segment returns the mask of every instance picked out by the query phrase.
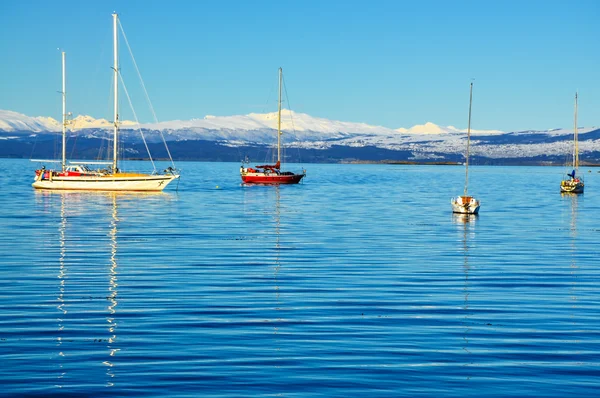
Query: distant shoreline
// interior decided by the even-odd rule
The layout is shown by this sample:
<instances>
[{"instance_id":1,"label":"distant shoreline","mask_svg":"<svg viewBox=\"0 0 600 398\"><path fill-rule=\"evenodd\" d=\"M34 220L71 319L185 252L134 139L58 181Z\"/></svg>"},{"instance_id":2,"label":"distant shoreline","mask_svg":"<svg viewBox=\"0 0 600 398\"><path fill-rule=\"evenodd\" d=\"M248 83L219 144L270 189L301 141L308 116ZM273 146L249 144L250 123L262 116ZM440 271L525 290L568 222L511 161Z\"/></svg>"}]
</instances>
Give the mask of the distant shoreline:
<instances>
[{"instance_id":1,"label":"distant shoreline","mask_svg":"<svg viewBox=\"0 0 600 398\"><path fill-rule=\"evenodd\" d=\"M420 161L398 160L340 160L336 162L304 162L302 163L317 164L365 164L398 165L426 165L437 166L441 165L448 166L463 166L464 162L442 161ZM564 163L544 162L535 161L487 163L485 164L478 162L471 162L471 166L539 166L562 167L568 167ZM176 162L219 162L240 163L236 161L222 160L196 159L185 158L181 159L172 159ZM591 168L600 167L600 163L590 163L582 162L579 167L589 167ZM126 158L120 160L127 161L150 161L150 158ZM23 159L27 160L27 158L15 156L0 156L0 159ZM169 158L152 158L153 161L164 162L170 162ZM96 159L78 159L83 163L89 161L93 161ZM296 161L291 161L287 163L299 163Z\"/></svg>"},{"instance_id":2,"label":"distant shoreline","mask_svg":"<svg viewBox=\"0 0 600 398\"><path fill-rule=\"evenodd\" d=\"M355 161L340 161L339 164L383 164L414 165L448 165L459 166L464 164L462 162L440 161L427 162L421 161L409 161L393 160L371 161L353 160Z\"/></svg>"},{"instance_id":3,"label":"distant shoreline","mask_svg":"<svg viewBox=\"0 0 600 398\"><path fill-rule=\"evenodd\" d=\"M401 165L440 165L461 166L465 164L463 162L437 161L428 162L424 161L401 161L393 160L371 161L354 160L352 161L340 161L339 164L378 164ZM487 164L485 165L500 166L540 166L563 167L567 166L564 164L545 162L525 162L521 163L515 163ZM594 163L580 163L580 167L600 167L600 164ZM471 162L471 166L483 165Z\"/></svg>"}]
</instances>

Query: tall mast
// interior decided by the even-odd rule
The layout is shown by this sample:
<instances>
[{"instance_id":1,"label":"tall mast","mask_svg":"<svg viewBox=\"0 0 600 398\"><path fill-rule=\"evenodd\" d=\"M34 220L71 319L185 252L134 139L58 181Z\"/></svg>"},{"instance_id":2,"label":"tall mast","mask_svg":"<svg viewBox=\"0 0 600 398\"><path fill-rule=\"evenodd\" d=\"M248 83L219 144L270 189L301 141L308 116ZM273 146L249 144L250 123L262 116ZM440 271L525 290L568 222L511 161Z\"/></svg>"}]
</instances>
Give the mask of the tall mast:
<instances>
[{"instance_id":1,"label":"tall mast","mask_svg":"<svg viewBox=\"0 0 600 398\"><path fill-rule=\"evenodd\" d=\"M66 126L67 122L66 117L67 117L66 112L66 72L65 59L66 53L62 50L62 171L64 172L66 168Z\"/></svg>"},{"instance_id":2,"label":"tall mast","mask_svg":"<svg viewBox=\"0 0 600 398\"><path fill-rule=\"evenodd\" d=\"M577 170L579 166L578 142L578 132L577 121L578 99L578 95L576 91L575 98L574 119L574 147L573 166L575 170Z\"/></svg>"},{"instance_id":3,"label":"tall mast","mask_svg":"<svg viewBox=\"0 0 600 398\"><path fill-rule=\"evenodd\" d=\"M118 136L119 125L118 106L118 49L117 26L117 22L118 15L115 13L113 13L113 36L114 58L114 64L113 68L114 78L114 130L113 161L112 167L113 169L113 173L117 173Z\"/></svg>"},{"instance_id":4,"label":"tall mast","mask_svg":"<svg viewBox=\"0 0 600 398\"><path fill-rule=\"evenodd\" d=\"M281 128L281 107L282 85L282 69L280 66L279 71L279 89L278 110L278 124L277 145L277 161L280 162L281 158L280 154L281 150L280 150Z\"/></svg>"},{"instance_id":5,"label":"tall mast","mask_svg":"<svg viewBox=\"0 0 600 398\"><path fill-rule=\"evenodd\" d=\"M468 174L469 160L470 138L471 113L472 105L472 96L473 84L471 81L470 88L470 100L469 107L468 126L467 139L466 162L466 176L465 181L464 196L467 196L468 188Z\"/></svg>"}]
</instances>

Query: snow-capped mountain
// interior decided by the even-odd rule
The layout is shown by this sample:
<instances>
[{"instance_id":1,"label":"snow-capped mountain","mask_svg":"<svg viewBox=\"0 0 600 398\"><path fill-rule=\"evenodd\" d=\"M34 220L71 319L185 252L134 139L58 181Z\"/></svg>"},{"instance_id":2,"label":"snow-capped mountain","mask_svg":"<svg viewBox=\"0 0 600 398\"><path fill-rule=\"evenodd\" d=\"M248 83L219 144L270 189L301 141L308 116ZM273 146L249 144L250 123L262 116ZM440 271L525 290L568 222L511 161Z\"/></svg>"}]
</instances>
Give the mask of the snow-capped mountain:
<instances>
[{"instance_id":1,"label":"snow-capped mountain","mask_svg":"<svg viewBox=\"0 0 600 398\"><path fill-rule=\"evenodd\" d=\"M61 123L50 117L30 117L16 112L5 110L0 110L0 131L9 132L47 132L60 131L61 127Z\"/></svg>"},{"instance_id":2,"label":"snow-capped mountain","mask_svg":"<svg viewBox=\"0 0 600 398\"><path fill-rule=\"evenodd\" d=\"M84 115L79 115L76 117L71 119L67 121L69 129L74 130L94 129L99 128L97 129L113 128L113 123L103 118L97 119L90 116ZM137 123L130 121L124 120L126 121L121 121L121 128L125 129L137 127Z\"/></svg>"},{"instance_id":3,"label":"snow-capped mountain","mask_svg":"<svg viewBox=\"0 0 600 398\"><path fill-rule=\"evenodd\" d=\"M307 151L333 151L337 154L342 147L360 159L360 148L376 148L387 152L385 156L400 157L409 160L431 160L460 159L465 152L466 130L451 126L440 126L430 122L408 128L395 129L361 123L335 121L282 109L283 145ZM148 142L153 143L162 142L159 131L171 142L185 142L185 152L189 153L195 142L211 142L220 148L265 147L276 142L277 112L263 114L253 113L247 115L225 116L207 116L201 119L179 120L137 126L134 122L121 121L122 138L132 143L140 142L139 129L143 132ZM563 158L572 151L572 129L552 129L545 131L504 132L497 130L472 130L471 155L489 159L502 159ZM52 118L42 117L30 117L13 111L0 111L0 139L9 140L39 134L55 134L61 130L61 123ZM68 121L69 135L89 139L105 139L110 136L113 125L110 121L86 116L78 116ZM595 127L579 128L580 151L583 157L600 157L600 129Z\"/></svg>"},{"instance_id":4,"label":"snow-capped mountain","mask_svg":"<svg viewBox=\"0 0 600 398\"><path fill-rule=\"evenodd\" d=\"M459 129L453 126L442 127L430 122L428 122L422 125L416 125L412 127L407 129L403 128L396 129L396 131L401 133L420 134L443 134L462 133L466 133L468 129ZM498 130L478 130L472 129L470 133L475 135L480 134L502 134L505 132Z\"/></svg>"},{"instance_id":5,"label":"snow-capped mountain","mask_svg":"<svg viewBox=\"0 0 600 398\"><path fill-rule=\"evenodd\" d=\"M17 112L5 110L0 110L0 131L5 132L26 132L24 133L54 132L61 131L62 127L62 123L51 117L31 117ZM113 123L105 119L96 119L90 116L80 115L76 117L69 119L67 123L70 130L96 129L100 128L113 128ZM121 122L122 128L131 128L138 125L134 122L128 121Z\"/></svg>"},{"instance_id":6,"label":"snow-capped mountain","mask_svg":"<svg viewBox=\"0 0 600 398\"><path fill-rule=\"evenodd\" d=\"M216 129L253 131L267 129L272 130L277 129L277 112L262 114L252 113L247 115L227 116L206 116L202 119L194 119L187 121L175 121L144 125L144 128L166 130L199 129L212 130ZM363 123L357 123L337 121L316 117L303 113L299 113L282 108L282 122L281 127L283 131L312 132L328 136L334 136L339 133L392 133L393 129L380 126L373 126Z\"/></svg>"},{"instance_id":7,"label":"snow-capped mountain","mask_svg":"<svg viewBox=\"0 0 600 398\"><path fill-rule=\"evenodd\" d=\"M430 122L408 128L393 129L381 126L375 126L363 123L336 121L296 112L282 108L282 130L300 136L310 136L317 135L323 138L341 138L348 134L382 134L386 135L398 133L403 134L442 134L466 132L466 129L460 130L452 126L442 127ZM141 124L141 128L151 130L171 131L188 130L204 131L210 130L249 131L276 130L277 126L277 112L263 114L253 113L246 115L224 116L216 116L208 115L201 119L179 120L145 124ZM32 117L12 111L0 110L0 131L9 132L17 132L21 131L32 132L49 132L60 131L62 123L50 117ZM68 120L68 129L73 130L113 128L112 122L102 118L98 119L85 115L79 115ZM137 122L121 121L121 129L134 129L138 128ZM502 134L499 130L472 130L472 134Z\"/></svg>"}]
</instances>

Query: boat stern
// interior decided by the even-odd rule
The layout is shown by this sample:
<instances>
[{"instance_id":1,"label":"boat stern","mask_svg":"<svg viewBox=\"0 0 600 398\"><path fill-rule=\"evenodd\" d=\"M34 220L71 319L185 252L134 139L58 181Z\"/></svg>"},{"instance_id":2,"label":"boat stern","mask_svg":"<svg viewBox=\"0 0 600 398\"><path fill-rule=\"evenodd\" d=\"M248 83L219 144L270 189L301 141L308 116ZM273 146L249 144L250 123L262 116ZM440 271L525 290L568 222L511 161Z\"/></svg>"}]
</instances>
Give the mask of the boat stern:
<instances>
[{"instance_id":1,"label":"boat stern","mask_svg":"<svg viewBox=\"0 0 600 398\"><path fill-rule=\"evenodd\" d=\"M473 197L469 196L459 196L451 200L451 204L453 209L453 213L466 214L478 214L480 207L480 201Z\"/></svg>"}]
</instances>

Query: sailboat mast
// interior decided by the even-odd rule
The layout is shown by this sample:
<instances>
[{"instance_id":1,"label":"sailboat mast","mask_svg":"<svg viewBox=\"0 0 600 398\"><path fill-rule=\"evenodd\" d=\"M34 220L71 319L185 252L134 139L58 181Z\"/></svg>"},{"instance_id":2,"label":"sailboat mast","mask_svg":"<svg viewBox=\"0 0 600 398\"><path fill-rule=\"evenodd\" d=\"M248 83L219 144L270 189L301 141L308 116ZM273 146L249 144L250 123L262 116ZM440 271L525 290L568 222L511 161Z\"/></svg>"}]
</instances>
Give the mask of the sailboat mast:
<instances>
[{"instance_id":1,"label":"sailboat mast","mask_svg":"<svg viewBox=\"0 0 600 398\"><path fill-rule=\"evenodd\" d=\"M281 150L280 146L281 136L281 108L282 86L282 69L280 66L279 71L279 84L278 107L278 123L277 146L277 156L278 154L277 161L280 162L281 160Z\"/></svg>"},{"instance_id":2,"label":"sailboat mast","mask_svg":"<svg viewBox=\"0 0 600 398\"><path fill-rule=\"evenodd\" d=\"M65 60L66 54L63 50L62 55L62 171L64 172L66 168L66 126L67 122L66 117L67 117L66 112L66 71Z\"/></svg>"},{"instance_id":3,"label":"sailboat mast","mask_svg":"<svg viewBox=\"0 0 600 398\"><path fill-rule=\"evenodd\" d=\"M112 165L113 173L117 172L118 137L119 124L118 107L118 49L117 26L117 22L118 15L115 13L113 13L113 37L114 59L113 73L114 75L114 131L113 159L113 163Z\"/></svg>"},{"instance_id":4,"label":"sailboat mast","mask_svg":"<svg viewBox=\"0 0 600 398\"><path fill-rule=\"evenodd\" d=\"M578 106L578 95L576 91L575 97L574 118L574 147L573 166L575 170L577 170L579 166L578 140L577 114Z\"/></svg>"},{"instance_id":5,"label":"sailboat mast","mask_svg":"<svg viewBox=\"0 0 600 398\"><path fill-rule=\"evenodd\" d=\"M468 188L468 174L469 160L470 152L469 154L470 146L470 132L471 118L472 100L472 96L473 84L471 81L470 86L470 100L469 107L468 124L467 139L466 162L466 174L465 181L464 196L467 196Z\"/></svg>"}]
</instances>

